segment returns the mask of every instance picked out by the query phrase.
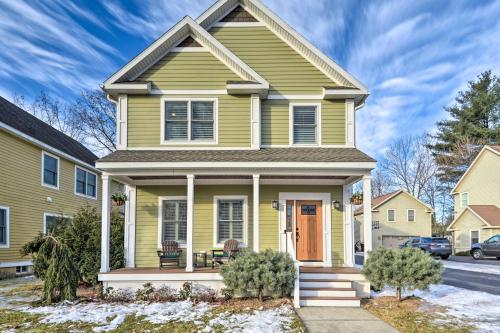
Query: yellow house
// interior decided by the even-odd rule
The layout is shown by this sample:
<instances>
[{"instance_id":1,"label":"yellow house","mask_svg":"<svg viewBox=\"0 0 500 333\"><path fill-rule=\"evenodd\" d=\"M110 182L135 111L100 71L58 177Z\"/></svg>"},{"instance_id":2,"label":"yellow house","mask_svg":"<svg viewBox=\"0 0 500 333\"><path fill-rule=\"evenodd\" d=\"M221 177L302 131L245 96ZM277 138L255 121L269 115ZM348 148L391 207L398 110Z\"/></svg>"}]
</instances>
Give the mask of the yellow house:
<instances>
[{"instance_id":1,"label":"yellow house","mask_svg":"<svg viewBox=\"0 0 500 333\"><path fill-rule=\"evenodd\" d=\"M396 248L410 237L428 237L432 236L432 217L433 209L417 198L405 191L400 190L381 196L372 199L372 243L374 248L381 246L388 248ZM363 223L363 209L362 207L355 210L355 239L364 242Z\"/></svg>"},{"instance_id":2,"label":"yellow house","mask_svg":"<svg viewBox=\"0 0 500 333\"><path fill-rule=\"evenodd\" d=\"M500 145L485 145L451 192L454 198L455 217L448 229L453 235L454 253L462 252L470 250L472 244L485 241L492 236L500 233Z\"/></svg>"},{"instance_id":3,"label":"yellow house","mask_svg":"<svg viewBox=\"0 0 500 333\"><path fill-rule=\"evenodd\" d=\"M101 208L101 192L100 171L93 166L97 157L80 143L19 108L0 96L0 275L28 272L32 263L30 258L20 256L21 247L41 232L45 232L57 216L72 216L81 206L88 205Z\"/></svg>"}]
</instances>

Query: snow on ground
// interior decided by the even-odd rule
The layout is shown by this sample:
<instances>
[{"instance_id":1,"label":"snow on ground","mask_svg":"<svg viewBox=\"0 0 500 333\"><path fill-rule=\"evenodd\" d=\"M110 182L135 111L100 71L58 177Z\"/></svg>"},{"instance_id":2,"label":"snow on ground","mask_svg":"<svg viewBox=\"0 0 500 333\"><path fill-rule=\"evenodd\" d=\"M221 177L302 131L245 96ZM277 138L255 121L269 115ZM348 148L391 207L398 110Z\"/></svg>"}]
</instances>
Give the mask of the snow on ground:
<instances>
[{"instance_id":1,"label":"snow on ground","mask_svg":"<svg viewBox=\"0 0 500 333\"><path fill-rule=\"evenodd\" d=\"M494 274L500 275L500 266L491 265L475 264L459 262L442 260L441 262L443 263L446 268L461 270L477 272L483 273Z\"/></svg>"},{"instance_id":2,"label":"snow on ground","mask_svg":"<svg viewBox=\"0 0 500 333\"><path fill-rule=\"evenodd\" d=\"M420 298L433 305L446 307L445 313L454 317L459 320L477 327L478 332L500 332L500 296L491 294L485 292L473 291L446 285L432 285L428 291L423 291L417 290L412 293L408 292L403 293L407 296L412 294ZM373 296L395 296L394 290L388 289L384 289L382 292L373 294Z\"/></svg>"},{"instance_id":3,"label":"snow on ground","mask_svg":"<svg viewBox=\"0 0 500 333\"><path fill-rule=\"evenodd\" d=\"M250 333L253 332L283 332L282 327L284 326L290 325L292 321L290 314L292 310L290 306L282 306L279 308L260 311L255 311L252 313L245 313L233 314L226 312L220 315L216 318L209 321L209 327L212 328L217 325L224 327L227 331L232 332Z\"/></svg>"}]
</instances>

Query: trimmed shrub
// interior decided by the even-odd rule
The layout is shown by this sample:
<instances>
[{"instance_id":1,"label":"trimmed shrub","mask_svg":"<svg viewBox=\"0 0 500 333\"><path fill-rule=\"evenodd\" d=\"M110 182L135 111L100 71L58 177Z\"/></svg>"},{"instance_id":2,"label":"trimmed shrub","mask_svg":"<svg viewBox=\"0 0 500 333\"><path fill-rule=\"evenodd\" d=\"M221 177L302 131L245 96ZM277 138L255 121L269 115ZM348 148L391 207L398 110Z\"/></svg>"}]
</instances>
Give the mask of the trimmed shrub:
<instances>
[{"instance_id":1,"label":"trimmed shrub","mask_svg":"<svg viewBox=\"0 0 500 333\"><path fill-rule=\"evenodd\" d=\"M440 283L444 268L442 263L435 260L428 254L419 249L410 248L396 249L387 249L380 247L370 253L362 270L362 274L368 279L374 288L381 289L387 286L396 289L397 300L401 301L401 294L403 289L412 291L416 289L426 290L432 284Z\"/></svg>"},{"instance_id":2,"label":"trimmed shrub","mask_svg":"<svg viewBox=\"0 0 500 333\"><path fill-rule=\"evenodd\" d=\"M295 274L295 269L293 261L288 254L267 249L263 252L257 253L250 251L244 251L237 256L236 259L227 264L222 267L221 271L226 287L227 293L238 294L244 296L256 296L262 301L264 293L268 294L274 297L280 297L289 295L294 288Z\"/></svg>"}]
</instances>

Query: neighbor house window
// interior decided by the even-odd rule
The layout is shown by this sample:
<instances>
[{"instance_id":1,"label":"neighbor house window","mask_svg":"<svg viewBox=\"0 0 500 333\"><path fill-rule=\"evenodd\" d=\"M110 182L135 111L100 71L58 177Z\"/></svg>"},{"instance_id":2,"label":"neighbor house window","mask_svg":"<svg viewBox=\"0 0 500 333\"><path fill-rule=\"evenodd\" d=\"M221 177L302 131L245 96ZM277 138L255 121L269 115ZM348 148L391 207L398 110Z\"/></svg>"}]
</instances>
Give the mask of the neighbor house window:
<instances>
[{"instance_id":1,"label":"neighbor house window","mask_svg":"<svg viewBox=\"0 0 500 333\"><path fill-rule=\"evenodd\" d=\"M292 106L293 110L293 144L299 144L312 145L317 144L318 134L318 130L317 119L318 117L317 112L318 106L297 105Z\"/></svg>"},{"instance_id":2,"label":"neighbor house window","mask_svg":"<svg viewBox=\"0 0 500 333\"><path fill-rule=\"evenodd\" d=\"M9 247L9 208L0 206L0 247Z\"/></svg>"},{"instance_id":3,"label":"neighbor house window","mask_svg":"<svg viewBox=\"0 0 500 333\"><path fill-rule=\"evenodd\" d=\"M58 188L59 186L59 158L44 152L42 155L42 184L49 187Z\"/></svg>"},{"instance_id":4,"label":"neighbor house window","mask_svg":"<svg viewBox=\"0 0 500 333\"><path fill-rule=\"evenodd\" d=\"M164 141L168 142L177 141L213 142L215 137L215 116L216 102L213 100L187 100L183 101L173 100L166 100L164 106Z\"/></svg>"},{"instance_id":5,"label":"neighbor house window","mask_svg":"<svg viewBox=\"0 0 500 333\"><path fill-rule=\"evenodd\" d=\"M468 193L461 193L461 207L463 208L467 206L468 206L469 202L469 200Z\"/></svg>"},{"instance_id":6,"label":"neighbor house window","mask_svg":"<svg viewBox=\"0 0 500 333\"><path fill-rule=\"evenodd\" d=\"M53 232L55 227L60 223L72 218L66 215L48 213L44 213L44 227L43 229L45 234Z\"/></svg>"},{"instance_id":7,"label":"neighbor house window","mask_svg":"<svg viewBox=\"0 0 500 333\"><path fill-rule=\"evenodd\" d=\"M176 241L180 243L186 243L187 237L187 200L162 200L162 236L161 241L170 240Z\"/></svg>"},{"instance_id":8,"label":"neighbor house window","mask_svg":"<svg viewBox=\"0 0 500 333\"><path fill-rule=\"evenodd\" d=\"M479 231L477 230L473 231L471 231L471 247L472 245L472 244L479 243Z\"/></svg>"},{"instance_id":9,"label":"neighbor house window","mask_svg":"<svg viewBox=\"0 0 500 333\"><path fill-rule=\"evenodd\" d=\"M245 199L216 199L216 207L217 211L216 213L217 219L216 223L217 231L217 243L221 244L230 239L234 239L245 243Z\"/></svg>"},{"instance_id":10,"label":"neighbor house window","mask_svg":"<svg viewBox=\"0 0 500 333\"><path fill-rule=\"evenodd\" d=\"M410 222L415 222L415 210L413 209L408 209L407 212L407 221Z\"/></svg>"},{"instance_id":11,"label":"neighbor house window","mask_svg":"<svg viewBox=\"0 0 500 333\"><path fill-rule=\"evenodd\" d=\"M388 209L387 212L387 220L390 222L395 222L395 209Z\"/></svg>"},{"instance_id":12,"label":"neighbor house window","mask_svg":"<svg viewBox=\"0 0 500 333\"><path fill-rule=\"evenodd\" d=\"M76 166L75 177L75 190L76 194L77 194L93 198L96 198L97 191L96 190L97 177L95 173L90 172Z\"/></svg>"}]
</instances>

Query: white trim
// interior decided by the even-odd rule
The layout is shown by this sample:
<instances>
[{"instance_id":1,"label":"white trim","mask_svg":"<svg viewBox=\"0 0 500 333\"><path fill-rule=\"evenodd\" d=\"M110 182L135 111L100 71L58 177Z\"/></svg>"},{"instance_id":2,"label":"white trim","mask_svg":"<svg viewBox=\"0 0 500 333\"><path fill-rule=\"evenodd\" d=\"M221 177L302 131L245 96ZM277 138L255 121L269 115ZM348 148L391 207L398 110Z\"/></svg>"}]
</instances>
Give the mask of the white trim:
<instances>
[{"instance_id":1,"label":"white trim","mask_svg":"<svg viewBox=\"0 0 500 333\"><path fill-rule=\"evenodd\" d=\"M321 95L289 95L273 94L269 94L267 97L268 100L323 100L323 96Z\"/></svg>"},{"instance_id":2,"label":"white trim","mask_svg":"<svg viewBox=\"0 0 500 333\"><path fill-rule=\"evenodd\" d=\"M47 229L46 218L49 217L64 218L68 219L72 219L73 217L69 215L63 214L52 213L48 212L44 212L43 215L43 228L42 232L45 234L47 233Z\"/></svg>"},{"instance_id":3,"label":"white trim","mask_svg":"<svg viewBox=\"0 0 500 333\"><path fill-rule=\"evenodd\" d=\"M248 195L214 195L213 198L213 244L214 248L223 248L224 244L218 242L218 200L243 200L243 219L244 217L243 226L243 243L240 242L239 247L248 247Z\"/></svg>"},{"instance_id":4,"label":"white trim","mask_svg":"<svg viewBox=\"0 0 500 333\"><path fill-rule=\"evenodd\" d=\"M6 243L4 244L0 244L0 248L10 248L10 207L6 206L0 206L0 210L1 209L6 211L5 217L6 215ZM1 264L0 262L0 267L2 267Z\"/></svg>"},{"instance_id":5,"label":"white trim","mask_svg":"<svg viewBox=\"0 0 500 333\"><path fill-rule=\"evenodd\" d=\"M100 272L109 272L110 268L109 262L110 250L110 223L111 203L110 196L112 180L110 176L104 173L101 177L102 190L101 217L101 261Z\"/></svg>"},{"instance_id":6,"label":"white trim","mask_svg":"<svg viewBox=\"0 0 500 333\"><path fill-rule=\"evenodd\" d=\"M250 123L251 129L251 149L259 149L261 144L261 103L260 96L254 93L251 97L251 106L250 104L251 112L251 125Z\"/></svg>"},{"instance_id":7,"label":"white trim","mask_svg":"<svg viewBox=\"0 0 500 333\"><path fill-rule=\"evenodd\" d=\"M481 241L481 230L479 229L471 229L470 232L470 245L471 247L473 243L472 242L472 232L477 231L478 233L478 243L482 242Z\"/></svg>"},{"instance_id":8,"label":"white trim","mask_svg":"<svg viewBox=\"0 0 500 333\"><path fill-rule=\"evenodd\" d=\"M4 129L15 136L19 137L39 147L43 150L48 151L64 158L72 162L77 163L93 170L96 172L101 173L98 169L93 166L74 157L61 151L26 134L0 121L0 129Z\"/></svg>"},{"instance_id":9,"label":"white trim","mask_svg":"<svg viewBox=\"0 0 500 333\"><path fill-rule=\"evenodd\" d=\"M185 200L187 203L187 196L159 196L158 199L158 238L157 236L158 242L157 241L158 250L162 248L162 236L163 227L162 229L163 211L163 201L176 201ZM179 241L179 247L182 248L186 248L187 246L187 242L185 243L180 243Z\"/></svg>"},{"instance_id":10,"label":"white trim","mask_svg":"<svg viewBox=\"0 0 500 333\"><path fill-rule=\"evenodd\" d=\"M259 252L260 248L260 208L260 174L254 174L253 177L253 248L254 252Z\"/></svg>"},{"instance_id":11,"label":"white trim","mask_svg":"<svg viewBox=\"0 0 500 333\"><path fill-rule=\"evenodd\" d=\"M191 146L190 145L189 150L193 151L194 150L200 151L207 150L226 150L224 151L231 150L259 150L259 148L245 147L222 147L218 146L214 147L209 146L201 147ZM163 151L172 151L181 150L183 151L187 149L186 147L164 146L160 146L162 147L129 147L125 150L136 151L150 150Z\"/></svg>"},{"instance_id":12,"label":"white trim","mask_svg":"<svg viewBox=\"0 0 500 333\"><path fill-rule=\"evenodd\" d=\"M213 98L183 97L162 97L160 100L160 110L161 114L160 116L161 122L160 145L166 145L164 146L175 145L218 145L218 97ZM171 102L176 101L187 102L187 120L188 124L187 129L187 140L172 140L170 141L165 139L165 106L166 102ZM191 104L193 101L208 102L213 102L213 122L214 126L213 131L213 140L209 141L191 140L191 134L192 124L191 117L192 113Z\"/></svg>"},{"instance_id":13,"label":"white trim","mask_svg":"<svg viewBox=\"0 0 500 333\"><path fill-rule=\"evenodd\" d=\"M297 103L291 102L293 103L289 103L289 145L293 147L316 147L321 146L322 138L322 133L321 128L322 124L321 120L322 112L321 107L321 103ZM316 144L294 144L294 119L293 114L295 106L311 106L316 108L315 115L316 113Z\"/></svg>"},{"instance_id":14,"label":"white trim","mask_svg":"<svg viewBox=\"0 0 500 333\"><path fill-rule=\"evenodd\" d=\"M125 83L115 83L111 84L106 87L106 92L110 93L119 94L147 94L150 92L151 88L151 82L141 83L131 83L133 82L128 83L124 82Z\"/></svg>"},{"instance_id":15,"label":"white trim","mask_svg":"<svg viewBox=\"0 0 500 333\"><path fill-rule=\"evenodd\" d=\"M406 219L408 223L415 223L417 219L416 216L416 209L412 208L408 209L407 210ZM409 218L409 211L413 211L413 221L410 221Z\"/></svg>"},{"instance_id":16,"label":"white trim","mask_svg":"<svg viewBox=\"0 0 500 333\"><path fill-rule=\"evenodd\" d=\"M350 198L352 195L352 185L343 185L343 207L342 214L343 212L344 240L344 266L353 267L355 263L354 252L354 246L355 242L354 235L354 223L353 206L350 202Z\"/></svg>"},{"instance_id":17,"label":"white trim","mask_svg":"<svg viewBox=\"0 0 500 333\"><path fill-rule=\"evenodd\" d=\"M328 89L323 87L323 98L326 99L354 99L366 96L366 92L362 92L362 91L356 88L348 89L338 89L334 88Z\"/></svg>"},{"instance_id":18,"label":"white trim","mask_svg":"<svg viewBox=\"0 0 500 333\"><path fill-rule=\"evenodd\" d=\"M294 162L97 162L96 166L101 169L137 169L142 168L151 170L156 169L190 169L207 168L211 169L228 168L232 169L235 168L255 169L262 168L269 168L276 169L287 168L311 170L312 169L347 169L350 171L372 169L376 168L376 162ZM347 172L345 175L349 175Z\"/></svg>"},{"instance_id":19,"label":"white trim","mask_svg":"<svg viewBox=\"0 0 500 333\"><path fill-rule=\"evenodd\" d=\"M85 168L75 165L74 170L74 194L78 196L90 199L97 200L98 186L98 175L95 173ZM79 169L85 172L86 172L86 187L88 184L87 174L92 174L96 177L95 186L95 196L90 196L86 194L78 193L77 190L77 170ZM87 188L85 188L85 192L87 192Z\"/></svg>"},{"instance_id":20,"label":"white trim","mask_svg":"<svg viewBox=\"0 0 500 333\"><path fill-rule=\"evenodd\" d=\"M60 159L59 157L55 155L42 150L41 159L41 185L44 187L50 188L52 189L59 190L60 186ZM57 160L57 186L54 186L50 184L46 184L44 181L44 168L45 168L44 164L45 160L44 155L54 158Z\"/></svg>"},{"instance_id":21,"label":"white trim","mask_svg":"<svg viewBox=\"0 0 500 333\"><path fill-rule=\"evenodd\" d=\"M195 188L194 181L195 177L193 174L189 174L186 176L187 180L187 234L186 247L187 251L186 256L186 272L194 272L193 261L193 249L194 213L194 194Z\"/></svg>"},{"instance_id":22,"label":"white trim","mask_svg":"<svg viewBox=\"0 0 500 333\"><path fill-rule=\"evenodd\" d=\"M449 231L455 230L452 227L461 217L466 211L468 211L478 218L481 221L486 224L486 227L482 227L484 228L499 228L496 226L491 226L488 221L487 221L473 210L470 206L466 206L468 207L463 208L454 219L447 228L448 232Z\"/></svg>"},{"instance_id":23,"label":"white trim","mask_svg":"<svg viewBox=\"0 0 500 333\"><path fill-rule=\"evenodd\" d=\"M116 106L116 137L116 146L118 150L122 149L126 149L128 145L128 95L119 94L118 99Z\"/></svg>"},{"instance_id":24,"label":"white trim","mask_svg":"<svg viewBox=\"0 0 500 333\"><path fill-rule=\"evenodd\" d=\"M460 192L459 196L460 204L460 208L467 208L465 207L469 206L469 192ZM465 195L466 195L467 200L467 204L464 207L463 202L462 196Z\"/></svg>"},{"instance_id":25,"label":"white trim","mask_svg":"<svg viewBox=\"0 0 500 333\"><path fill-rule=\"evenodd\" d=\"M260 146L262 147L260 148L287 148L294 147L294 145L284 144L286 145L279 145L275 144L275 145L264 144ZM352 147L345 145L337 145L323 144L317 147L324 148L352 148Z\"/></svg>"},{"instance_id":26,"label":"white trim","mask_svg":"<svg viewBox=\"0 0 500 333\"><path fill-rule=\"evenodd\" d=\"M355 117L355 108L354 104L355 104L353 99L346 99L345 102L345 140L346 146L354 148L356 146Z\"/></svg>"},{"instance_id":27,"label":"white trim","mask_svg":"<svg viewBox=\"0 0 500 333\"><path fill-rule=\"evenodd\" d=\"M31 266L33 265L32 261L17 261L13 262L0 262L0 268L7 268L21 266Z\"/></svg>"},{"instance_id":28,"label":"white trim","mask_svg":"<svg viewBox=\"0 0 500 333\"><path fill-rule=\"evenodd\" d=\"M373 247L372 228L372 197L371 182L372 178L370 173L364 175L362 179L363 189L363 219L364 241L364 256L365 260L369 257L369 253L371 252Z\"/></svg>"},{"instance_id":29,"label":"white trim","mask_svg":"<svg viewBox=\"0 0 500 333\"><path fill-rule=\"evenodd\" d=\"M203 47L175 47L171 49L170 53L181 53L186 52L199 53L203 52L208 53L209 51L207 48Z\"/></svg>"},{"instance_id":30,"label":"white trim","mask_svg":"<svg viewBox=\"0 0 500 333\"><path fill-rule=\"evenodd\" d=\"M386 215L387 217L387 222L389 222L393 223L397 221L396 216L396 212L398 211L394 208L388 208L387 211ZM389 217L389 211L394 211L394 220L391 221Z\"/></svg>"},{"instance_id":31,"label":"white trim","mask_svg":"<svg viewBox=\"0 0 500 333\"><path fill-rule=\"evenodd\" d=\"M279 192L279 211L278 224L279 248L281 252L285 252L286 242L286 236L283 232L286 228L286 200L322 200L323 224L323 256L322 265L325 267L332 267L331 249L332 243L331 236L332 220L331 193L313 192ZM301 263L301 265L307 266L307 263ZM313 263L317 265L317 262Z\"/></svg>"},{"instance_id":32,"label":"white trim","mask_svg":"<svg viewBox=\"0 0 500 333\"><path fill-rule=\"evenodd\" d=\"M261 22L220 22L220 21L211 25L211 29L213 27L265 27L265 24Z\"/></svg>"},{"instance_id":33,"label":"white trim","mask_svg":"<svg viewBox=\"0 0 500 333\"><path fill-rule=\"evenodd\" d=\"M135 243L136 211L136 186L126 184L126 192L128 199L125 203L125 215L124 246L126 263L126 267L132 268L135 267Z\"/></svg>"},{"instance_id":34,"label":"white trim","mask_svg":"<svg viewBox=\"0 0 500 333\"><path fill-rule=\"evenodd\" d=\"M227 90L167 90L153 89L150 94L153 95L228 95Z\"/></svg>"},{"instance_id":35,"label":"white trim","mask_svg":"<svg viewBox=\"0 0 500 333\"><path fill-rule=\"evenodd\" d=\"M485 145L481 150L465 172L454 187L450 192L451 195L455 194L457 189L462 182L465 178L471 171L474 166L478 161L480 157L484 154L484 151L488 150L498 156L500 156L500 152L499 152L487 145Z\"/></svg>"},{"instance_id":36,"label":"white trim","mask_svg":"<svg viewBox=\"0 0 500 333\"><path fill-rule=\"evenodd\" d=\"M121 281L189 281L221 281L223 280L222 276L218 273L194 273L190 272L182 273L168 273L168 270L162 270L166 273L159 273L147 274L149 273L137 274L123 273L119 274L115 273L111 274L98 274L98 281L110 281L114 282Z\"/></svg>"}]
</instances>

